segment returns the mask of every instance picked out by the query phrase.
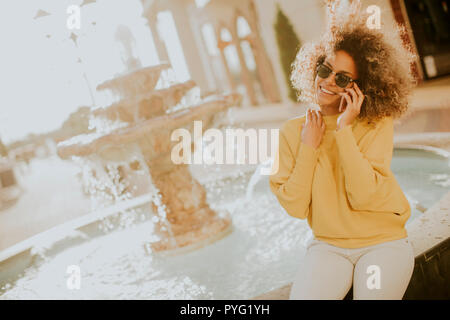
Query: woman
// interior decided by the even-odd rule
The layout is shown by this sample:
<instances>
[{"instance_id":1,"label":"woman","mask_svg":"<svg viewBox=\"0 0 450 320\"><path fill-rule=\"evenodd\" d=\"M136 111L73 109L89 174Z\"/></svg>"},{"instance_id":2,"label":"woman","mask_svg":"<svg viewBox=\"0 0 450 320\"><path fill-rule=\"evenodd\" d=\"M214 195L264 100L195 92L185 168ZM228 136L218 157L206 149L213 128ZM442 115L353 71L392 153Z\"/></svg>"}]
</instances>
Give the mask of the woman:
<instances>
[{"instance_id":1,"label":"woman","mask_svg":"<svg viewBox=\"0 0 450 320\"><path fill-rule=\"evenodd\" d=\"M291 290L290 299L343 299L353 285L353 299L402 299L410 280L414 267L414 253L405 228L405 224L411 213L410 205L390 169L393 150L393 119L402 115L407 109L407 96L415 83L409 67L414 56L400 42L400 29L389 38L378 30L367 28L362 14L360 19L354 19L335 27L317 43L304 46L299 52L293 67L292 79L303 100L318 104L320 110L308 109L306 115L288 120L280 130L279 150L276 160L277 172L270 176L270 188L288 214L299 219L306 219L314 234L313 239L309 242Z\"/></svg>"}]
</instances>

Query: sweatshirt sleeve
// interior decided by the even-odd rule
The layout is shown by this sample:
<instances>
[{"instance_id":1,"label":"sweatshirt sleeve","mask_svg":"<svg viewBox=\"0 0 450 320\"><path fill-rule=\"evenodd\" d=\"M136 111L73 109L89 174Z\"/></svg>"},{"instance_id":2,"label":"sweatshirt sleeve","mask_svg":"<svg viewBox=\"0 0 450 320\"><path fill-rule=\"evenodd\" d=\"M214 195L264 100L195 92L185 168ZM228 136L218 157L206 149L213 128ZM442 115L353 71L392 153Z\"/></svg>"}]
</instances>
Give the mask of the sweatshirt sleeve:
<instances>
[{"instance_id":1,"label":"sweatshirt sleeve","mask_svg":"<svg viewBox=\"0 0 450 320\"><path fill-rule=\"evenodd\" d=\"M276 171L269 177L269 182L271 190L276 196L279 202L289 215L301 219L306 219L310 212L310 208L312 187L313 175L319 154L319 150L300 142L298 152L294 152L288 142L288 137L290 138L290 142L294 144L295 135L287 135L286 125L283 125L279 137L278 151L275 157L273 171ZM300 130L300 127L294 130Z\"/></svg>"},{"instance_id":2,"label":"sweatshirt sleeve","mask_svg":"<svg viewBox=\"0 0 450 320\"><path fill-rule=\"evenodd\" d=\"M346 192L350 203L353 209L380 212L392 212L400 214L406 212L409 208L409 204L395 177L390 168L393 151L393 139L394 129L392 117L386 117L373 129L372 138L368 145L361 144L361 148L358 146L352 131L351 125L347 125L339 130L335 131L335 136L340 160L344 174Z\"/></svg>"}]
</instances>

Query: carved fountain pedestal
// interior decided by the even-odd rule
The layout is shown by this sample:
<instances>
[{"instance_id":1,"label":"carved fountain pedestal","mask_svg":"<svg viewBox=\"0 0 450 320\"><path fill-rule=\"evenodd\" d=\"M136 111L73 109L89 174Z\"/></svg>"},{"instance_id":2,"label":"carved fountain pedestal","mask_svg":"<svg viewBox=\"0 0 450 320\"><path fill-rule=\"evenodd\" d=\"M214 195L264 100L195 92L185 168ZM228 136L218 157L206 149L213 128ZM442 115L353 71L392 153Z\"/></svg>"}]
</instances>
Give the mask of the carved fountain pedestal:
<instances>
[{"instance_id":1,"label":"carved fountain pedestal","mask_svg":"<svg viewBox=\"0 0 450 320\"><path fill-rule=\"evenodd\" d=\"M183 164L179 165L165 172L155 170L153 165L149 164L150 172L152 172L152 181L159 190L166 208L166 214L167 220L170 224L170 233L167 227L163 222L157 222L157 232L161 239L161 241L151 243L152 250L158 251L172 249L189 246L200 246L221 238L230 232L232 224L231 218L228 213L224 212L220 215L211 209L206 201L206 193L204 188L191 175L188 166ZM159 210L154 203L153 204L153 211Z\"/></svg>"}]
</instances>

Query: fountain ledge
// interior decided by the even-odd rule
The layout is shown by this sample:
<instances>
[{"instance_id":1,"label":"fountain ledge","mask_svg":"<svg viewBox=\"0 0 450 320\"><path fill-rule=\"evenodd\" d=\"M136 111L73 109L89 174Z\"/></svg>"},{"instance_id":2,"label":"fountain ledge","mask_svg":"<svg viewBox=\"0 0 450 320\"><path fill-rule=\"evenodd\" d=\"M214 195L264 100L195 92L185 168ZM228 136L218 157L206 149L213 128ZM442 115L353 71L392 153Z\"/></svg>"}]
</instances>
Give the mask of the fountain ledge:
<instances>
[{"instance_id":1,"label":"fountain ledge","mask_svg":"<svg viewBox=\"0 0 450 320\"><path fill-rule=\"evenodd\" d=\"M0 264L15 256L29 251L34 247L38 246L50 239L54 242L66 238L68 234L81 228L100 221L105 218L126 210L138 207L143 205L148 204L152 201L152 194L145 194L129 200L120 201L113 205L84 215L80 217L54 227L29 238L7 248L0 252Z\"/></svg>"}]
</instances>

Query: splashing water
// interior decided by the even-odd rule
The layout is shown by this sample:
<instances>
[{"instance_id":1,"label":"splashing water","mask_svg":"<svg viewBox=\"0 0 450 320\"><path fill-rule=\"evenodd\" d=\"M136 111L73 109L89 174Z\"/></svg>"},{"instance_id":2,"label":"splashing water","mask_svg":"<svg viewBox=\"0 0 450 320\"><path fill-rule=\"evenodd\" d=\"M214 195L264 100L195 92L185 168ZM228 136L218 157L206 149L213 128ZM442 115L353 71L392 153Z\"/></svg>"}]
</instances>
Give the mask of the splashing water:
<instances>
[{"instance_id":1,"label":"splashing water","mask_svg":"<svg viewBox=\"0 0 450 320\"><path fill-rule=\"evenodd\" d=\"M227 210L233 218L233 233L217 242L197 250L178 256L160 257L149 254L141 244L152 240L152 221L133 225L125 229L98 236L75 246L69 246L57 254L50 257L48 251L43 252L46 260L40 259L15 282L0 287L0 299L202 299L247 299L290 283L295 275L307 244L312 235L306 221L292 218L285 213L269 189L267 176L259 176L258 183L250 183L255 172L248 173L236 172L233 176L220 179L210 179L205 185L208 201L214 210ZM426 158L426 152L397 152L393 161L393 170L406 193L413 193L420 188L419 200L428 199L434 203L449 190L429 179L432 175L448 173L448 163L442 159ZM81 266L82 282L80 290L68 290L66 286L67 276L66 267L73 264ZM209 167L198 174L209 177L220 174ZM252 190L250 203L246 201L244 192L250 185ZM404 170L409 164L414 170ZM160 216L166 215L162 209Z\"/></svg>"},{"instance_id":2,"label":"splashing water","mask_svg":"<svg viewBox=\"0 0 450 320\"><path fill-rule=\"evenodd\" d=\"M271 168L273 164L273 159L269 159L259 165L258 166L251 177L246 190L246 201L249 202L252 200L253 191L257 183L264 177L263 173L267 173L267 170Z\"/></svg>"},{"instance_id":3,"label":"splashing water","mask_svg":"<svg viewBox=\"0 0 450 320\"><path fill-rule=\"evenodd\" d=\"M124 178L123 167L129 167L129 163L138 163L140 170L139 175L140 185L145 184L151 199L150 202L155 204L157 211L152 213L154 217L150 218L153 223L162 222L170 236L170 241L174 241L172 230L166 216L166 207L162 202L162 198L160 192L152 182L151 177L140 149L136 145L134 148L129 146L127 153L128 161L107 161L96 155L92 155L88 157L74 157L73 160L79 165L80 169L79 176L82 182L84 192L89 195L91 202L91 211L96 212L105 208L114 206L119 203L130 201L136 196L132 193L136 189L131 187L130 181ZM146 219L146 215L142 213L142 208L129 207L119 211L118 215L102 217L101 222L97 227L102 231L107 232L116 228L123 229ZM159 239L154 236L153 240Z\"/></svg>"}]
</instances>

